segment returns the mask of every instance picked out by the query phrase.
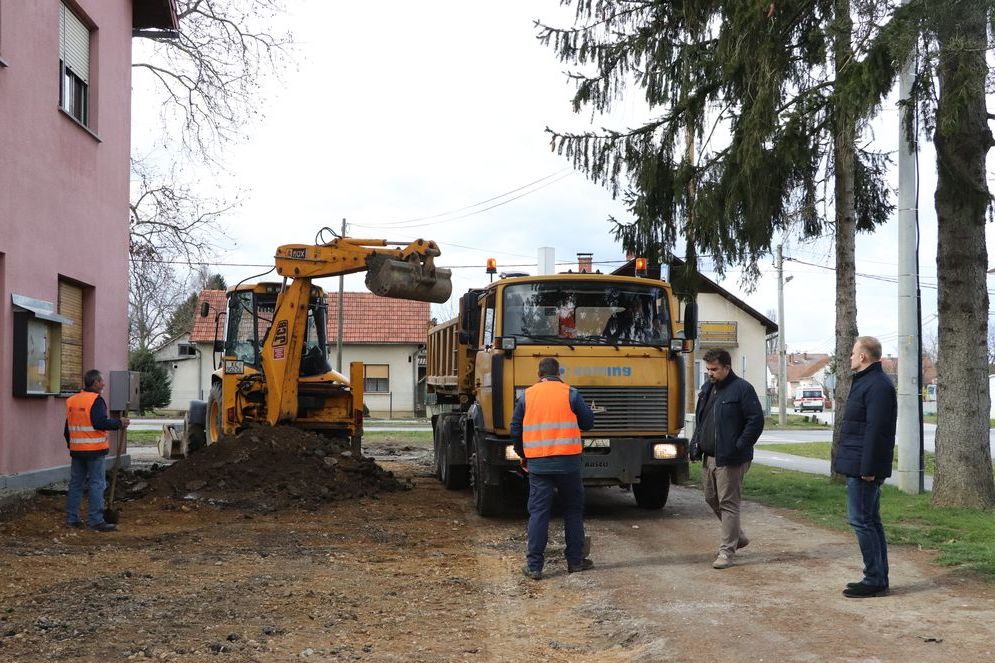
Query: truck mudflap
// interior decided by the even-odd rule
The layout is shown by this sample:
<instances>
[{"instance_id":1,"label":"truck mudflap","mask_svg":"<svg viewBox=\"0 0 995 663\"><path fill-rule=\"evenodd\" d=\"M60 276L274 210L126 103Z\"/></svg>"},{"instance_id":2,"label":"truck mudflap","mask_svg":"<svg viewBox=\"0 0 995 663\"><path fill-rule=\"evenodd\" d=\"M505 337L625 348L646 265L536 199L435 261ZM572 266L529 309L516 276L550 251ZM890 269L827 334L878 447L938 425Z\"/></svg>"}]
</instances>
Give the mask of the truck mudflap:
<instances>
[{"instance_id":1,"label":"truck mudflap","mask_svg":"<svg viewBox=\"0 0 995 663\"><path fill-rule=\"evenodd\" d=\"M590 485L633 484L639 483L643 475L647 473L669 471L675 483L686 482L688 474L688 441L683 438L609 438L609 446L594 446L586 439L583 457L583 476L585 483Z\"/></svg>"}]
</instances>

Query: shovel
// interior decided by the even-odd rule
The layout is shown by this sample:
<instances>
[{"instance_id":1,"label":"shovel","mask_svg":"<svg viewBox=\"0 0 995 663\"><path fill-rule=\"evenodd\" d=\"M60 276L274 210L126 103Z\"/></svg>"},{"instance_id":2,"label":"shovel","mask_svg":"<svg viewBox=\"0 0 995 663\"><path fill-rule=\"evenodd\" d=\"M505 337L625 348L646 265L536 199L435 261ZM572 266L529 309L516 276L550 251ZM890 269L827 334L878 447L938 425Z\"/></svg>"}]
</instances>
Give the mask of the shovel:
<instances>
[{"instance_id":1,"label":"shovel","mask_svg":"<svg viewBox=\"0 0 995 663\"><path fill-rule=\"evenodd\" d=\"M122 427L118 432L118 438L116 455L112 469L112 475L111 488L108 501L104 511L104 521L111 524L118 524L120 515L118 510L113 509L113 506L117 480L120 464L120 459L124 440L126 436L127 427Z\"/></svg>"}]
</instances>

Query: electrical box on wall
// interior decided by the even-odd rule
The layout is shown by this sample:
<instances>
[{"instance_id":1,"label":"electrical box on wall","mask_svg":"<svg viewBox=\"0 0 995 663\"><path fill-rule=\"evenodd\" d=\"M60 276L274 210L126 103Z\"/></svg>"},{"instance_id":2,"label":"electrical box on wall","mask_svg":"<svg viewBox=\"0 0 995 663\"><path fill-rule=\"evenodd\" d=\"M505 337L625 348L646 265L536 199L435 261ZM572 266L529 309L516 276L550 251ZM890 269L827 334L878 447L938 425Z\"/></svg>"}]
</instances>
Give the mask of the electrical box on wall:
<instances>
[{"instance_id":1,"label":"electrical box on wall","mask_svg":"<svg viewBox=\"0 0 995 663\"><path fill-rule=\"evenodd\" d=\"M134 371L111 371L109 375L109 384L108 409L112 411L121 411L138 410L140 403L140 372Z\"/></svg>"}]
</instances>

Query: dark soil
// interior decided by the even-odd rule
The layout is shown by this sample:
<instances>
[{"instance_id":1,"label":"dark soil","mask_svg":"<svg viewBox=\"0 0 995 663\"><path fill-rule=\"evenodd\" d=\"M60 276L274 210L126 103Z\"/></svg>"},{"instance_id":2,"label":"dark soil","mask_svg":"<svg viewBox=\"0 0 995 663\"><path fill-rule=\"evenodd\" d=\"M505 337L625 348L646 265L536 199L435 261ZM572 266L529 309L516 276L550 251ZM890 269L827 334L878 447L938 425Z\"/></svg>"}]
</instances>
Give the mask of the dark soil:
<instances>
[{"instance_id":1,"label":"dark soil","mask_svg":"<svg viewBox=\"0 0 995 663\"><path fill-rule=\"evenodd\" d=\"M313 432L284 426L273 427L253 426L230 438L225 438L164 469L156 469L145 478L135 475L127 481L121 496L127 499L145 495L207 501L211 503L263 511L281 510L288 508L313 508L324 502L375 496L380 492L410 489L410 483L400 481L369 458L354 456L347 440L329 438Z\"/></svg>"}]
</instances>

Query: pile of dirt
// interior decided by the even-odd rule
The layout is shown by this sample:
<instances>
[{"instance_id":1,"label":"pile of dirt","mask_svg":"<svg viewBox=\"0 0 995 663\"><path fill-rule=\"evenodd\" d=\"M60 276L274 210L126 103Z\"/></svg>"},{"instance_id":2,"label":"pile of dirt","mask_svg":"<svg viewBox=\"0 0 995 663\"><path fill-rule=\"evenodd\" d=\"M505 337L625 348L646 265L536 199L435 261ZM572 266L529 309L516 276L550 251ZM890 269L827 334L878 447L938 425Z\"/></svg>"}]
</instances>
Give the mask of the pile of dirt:
<instances>
[{"instance_id":1,"label":"pile of dirt","mask_svg":"<svg viewBox=\"0 0 995 663\"><path fill-rule=\"evenodd\" d=\"M232 438L224 438L211 445L149 477L147 489L133 492L150 493L155 496L208 501L212 503L266 511L288 508L313 508L324 502L373 496L380 492L410 489L410 484L398 480L393 473L383 469L371 459L353 455L347 440L329 438L316 433L285 426L251 426Z\"/></svg>"}]
</instances>

